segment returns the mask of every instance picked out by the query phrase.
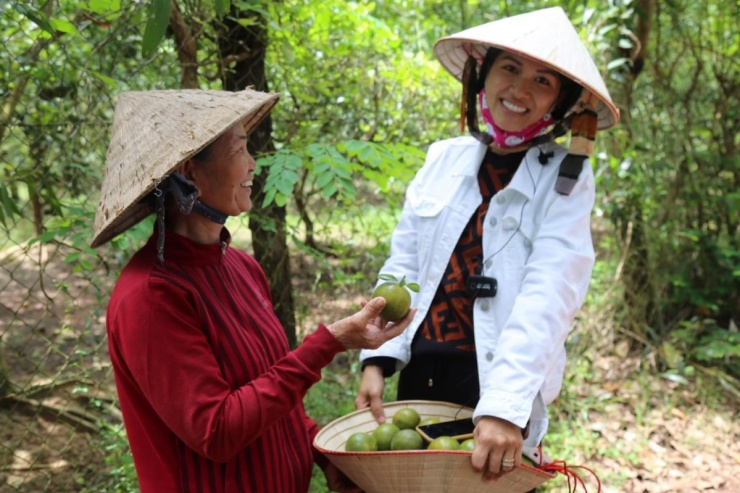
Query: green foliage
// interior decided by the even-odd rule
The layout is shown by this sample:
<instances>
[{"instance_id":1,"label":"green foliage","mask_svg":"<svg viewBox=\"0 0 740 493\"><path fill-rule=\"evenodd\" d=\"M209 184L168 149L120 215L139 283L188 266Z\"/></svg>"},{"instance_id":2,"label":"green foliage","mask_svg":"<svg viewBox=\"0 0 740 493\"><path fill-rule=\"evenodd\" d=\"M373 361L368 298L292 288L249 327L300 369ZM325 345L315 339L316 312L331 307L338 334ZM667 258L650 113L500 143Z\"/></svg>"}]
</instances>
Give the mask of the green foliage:
<instances>
[{"instance_id":1,"label":"green foliage","mask_svg":"<svg viewBox=\"0 0 740 493\"><path fill-rule=\"evenodd\" d=\"M599 161L598 184L604 195L598 206L613 222L627 270L639 272L640 285L625 285L625 293L640 293L637 302L644 301L647 317L629 328L658 347L665 342L674 343L675 332L690 320L713 319L715 337L728 337L731 322L739 317L740 282L737 266L740 262L740 211L737 198L740 141L737 134L740 67L735 60L740 41L730 25L740 6L714 0L700 5L690 2L660 3L655 12L647 46L641 47L647 55L644 66L635 67L630 63L615 63L611 70L613 96L627 106L628 113L623 112L623 127L605 137L610 157ZM614 59L635 53L640 11L634 1L613 5L603 12L609 21L603 24L604 46ZM706 332L690 342L687 338L675 346L683 361L707 357L702 340ZM712 364L728 366L728 359L711 359ZM662 362L671 368L670 357Z\"/></svg>"},{"instance_id":2,"label":"green foliage","mask_svg":"<svg viewBox=\"0 0 740 493\"><path fill-rule=\"evenodd\" d=\"M219 18L223 17L227 13L229 12L231 5L231 0L215 0L216 13Z\"/></svg>"},{"instance_id":3,"label":"green foliage","mask_svg":"<svg viewBox=\"0 0 740 493\"><path fill-rule=\"evenodd\" d=\"M673 348L675 356L666 358L671 370L691 376L694 370L685 360L694 361L707 366L726 367L731 374L740 375L740 334L736 327L729 331L718 324L715 319L694 317L692 319L680 321L679 328L672 331L668 340L662 347L666 352Z\"/></svg>"},{"instance_id":4,"label":"green foliage","mask_svg":"<svg viewBox=\"0 0 740 493\"><path fill-rule=\"evenodd\" d=\"M104 491L110 493L137 493L139 490L135 468L124 428L121 426L103 425L101 429L101 448L105 451L106 463L110 468L110 476L107 485L97 485L91 490L82 490L82 493L89 491L91 493Z\"/></svg>"},{"instance_id":5,"label":"green foliage","mask_svg":"<svg viewBox=\"0 0 740 493\"><path fill-rule=\"evenodd\" d=\"M397 283L400 287L406 287L413 292L418 293L421 287L416 283L407 283L404 276L399 280L394 275L382 273L378 275L378 279L385 281L389 281Z\"/></svg>"},{"instance_id":6,"label":"green foliage","mask_svg":"<svg viewBox=\"0 0 740 493\"><path fill-rule=\"evenodd\" d=\"M258 159L259 172L267 168L268 176L265 185L265 198L262 206L266 206L273 202L283 207L294 194L301 195L297 199L304 203L312 196L316 196L323 202L332 199L337 199L348 205L356 199L357 189L354 182L360 180L373 182L381 192L389 192L391 183L395 181L405 183L420 165L423 155L420 150L407 145L379 144L354 140L349 140L336 145L313 143L294 149L284 148L271 155Z\"/></svg>"}]
</instances>

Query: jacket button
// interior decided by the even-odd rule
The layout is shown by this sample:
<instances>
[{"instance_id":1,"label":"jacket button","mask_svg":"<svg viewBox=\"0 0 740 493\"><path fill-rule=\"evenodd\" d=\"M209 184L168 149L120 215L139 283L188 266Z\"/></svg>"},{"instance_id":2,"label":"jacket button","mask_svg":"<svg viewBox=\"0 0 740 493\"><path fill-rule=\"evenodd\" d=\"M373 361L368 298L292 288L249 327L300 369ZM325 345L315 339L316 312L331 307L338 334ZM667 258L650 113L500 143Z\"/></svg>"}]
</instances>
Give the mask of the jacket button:
<instances>
[{"instance_id":1,"label":"jacket button","mask_svg":"<svg viewBox=\"0 0 740 493\"><path fill-rule=\"evenodd\" d=\"M502 204L504 203L506 199L505 198L503 195L497 193L496 198L497 203Z\"/></svg>"},{"instance_id":2,"label":"jacket button","mask_svg":"<svg viewBox=\"0 0 740 493\"><path fill-rule=\"evenodd\" d=\"M532 241L525 237L524 242L525 247L530 248L532 245Z\"/></svg>"},{"instance_id":3,"label":"jacket button","mask_svg":"<svg viewBox=\"0 0 740 493\"><path fill-rule=\"evenodd\" d=\"M486 269L490 269L493 263L494 262L490 259L485 262L485 267Z\"/></svg>"},{"instance_id":4,"label":"jacket button","mask_svg":"<svg viewBox=\"0 0 740 493\"><path fill-rule=\"evenodd\" d=\"M489 220L489 224L492 226L496 226L497 222L497 221L496 217L491 217Z\"/></svg>"},{"instance_id":5,"label":"jacket button","mask_svg":"<svg viewBox=\"0 0 740 493\"><path fill-rule=\"evenodd\" d=\"M489 362L493 360L493 353L491 352L487 352L485 356L486 360L489 361Z\"/></svg>"},{"instance_id":6,"label":"jacket button","mask_svg":"<svg viewBox=\"0 0 740 493\"><path fill-rule=\"evenodd\" d=\"M486 311L488 311L489 307L489 302L486 300L485 300L481 302L481 310L485 312Z\"/></svg>"},{"instance_id":7,"label":"jacket button","mask_svg":"<svg viewBox=\"0 0 740 493\"><path fill-rule=\"evenodd\" d=\"M518 222L515 218L511 217L508 217L503 220L503 225L502 225L504 230L511 230L516 228L518 224Z\"/></svg>"}]
</instances>

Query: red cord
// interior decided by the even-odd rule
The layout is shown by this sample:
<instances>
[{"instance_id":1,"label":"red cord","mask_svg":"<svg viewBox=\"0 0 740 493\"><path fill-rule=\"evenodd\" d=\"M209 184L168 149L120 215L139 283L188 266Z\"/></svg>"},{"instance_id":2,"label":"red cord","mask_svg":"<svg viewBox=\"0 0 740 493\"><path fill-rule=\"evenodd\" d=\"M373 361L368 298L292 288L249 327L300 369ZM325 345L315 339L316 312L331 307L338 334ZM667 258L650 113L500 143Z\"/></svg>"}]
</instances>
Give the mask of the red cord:
<instances>
[{"instance_id":1,"label":"red cord","mask_svg":"<svg viewBox=\"0 0 740 493\"><path fill-rule=\"evenodd\" d=\"M598 488L597 493L601 493L601 483L596 473L591 469L585 466L568 466L564 460L559 460L540 467L542 470L550 472L562 474L566 476L568 483L568 493L576 493L579 483L582 487L584 492L589 493L585 483L579 474L573 469L582 469L588 471L596 479Z\"/></svg>"}]
</instances>

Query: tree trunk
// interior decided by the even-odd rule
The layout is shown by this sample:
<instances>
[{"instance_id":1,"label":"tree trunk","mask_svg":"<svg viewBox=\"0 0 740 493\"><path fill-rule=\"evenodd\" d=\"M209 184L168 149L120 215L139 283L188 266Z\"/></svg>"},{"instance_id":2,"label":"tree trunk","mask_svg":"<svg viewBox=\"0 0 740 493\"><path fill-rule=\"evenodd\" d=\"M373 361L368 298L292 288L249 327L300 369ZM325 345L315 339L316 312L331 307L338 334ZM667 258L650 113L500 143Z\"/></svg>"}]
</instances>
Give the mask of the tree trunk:
<instances>
[{"instance_id":1,"label":"tree trunk","mask_svg":"<svg viewBox=\"0 0 740 493\"><path fill-rule=\"evenodd\" d=\"M254 206L250 213L249 226L252 233L253 248L255 257L263 267L270 283L275 313L283 326L291 347L297 344L293 296L292 292L290 258L286 238L286 209L273 203L263 209L260 205L264 197L264 186L267 174L264 169L254 180L252 199ZM232 6L232 17L223 18L223 29L219 37L219 50L222 60L236 60L234 64L223 68L223 89L234 91L242 90L248 87L262 91L269 91L265 75L265 57L267 45L267 29L265 20L259 17L257 22L247 27L240 25L232 19L240 17L240 12ZM275 151L272 135L271 119L269 115L251 132L249 140L249 151L255 157L265 153L271 153ZM250 11L249 16L254 17L254 12Z\"/></svg>"},{"instance_id":2,"label":"tree trunk","mask_svg":"<svg viewBox=\"0 0 740 493\"><path fill-rule=\"evenodd\" d=\"M655 292L650 259L650 250L643 210L640 198L632 195L615 215L613 219L622 240L623 248L627 249L622 276L628 329L646 339L655 341L661 332L662 324ZM621 94L622 104L622 124L631 135L630 115L634 83L644 67L647 54L647 48L655 10L655 0L639 0L635 8L635 23L633 28L637 41L636 46L628 52L622 51L621 55L630 58L632 63Z\"/></svg>"},{"instance_id":3,"label":"tree trunk","mask_svg":"<svg viewBox=\"0 0 740 493\"><path fill-rule=\"evenodd\" d=\"M198 79L197 48L196 38L193 34L193 28L187 24L180 9L177 1L173 0L170 12L169 24L174 36L177 52L178 59L180 63L181 73L181 87L187 89L195 89L199 88Z\"/></svg>"}]
</instances>

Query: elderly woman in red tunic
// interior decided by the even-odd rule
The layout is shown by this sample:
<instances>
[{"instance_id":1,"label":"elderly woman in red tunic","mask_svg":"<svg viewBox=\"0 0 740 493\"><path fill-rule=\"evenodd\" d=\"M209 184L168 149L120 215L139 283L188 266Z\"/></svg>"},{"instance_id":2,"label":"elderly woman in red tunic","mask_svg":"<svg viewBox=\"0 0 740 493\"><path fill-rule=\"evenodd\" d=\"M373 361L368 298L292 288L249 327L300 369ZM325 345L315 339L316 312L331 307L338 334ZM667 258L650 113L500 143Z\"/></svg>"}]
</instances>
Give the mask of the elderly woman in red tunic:
<instances>
[{"instance_id":1,"label":"elderly woman in red tunic","mask_svg":"<svg viewBox=\"0 0 740 493\"><path fill-rule=\"evenodd\" d=\"M379 315L386 301L376 297L354 315L330 324L322 324L291 352L283 328L273 311L266 275L255 259L231 245L231 237L224 224L227 217L239 215L252 209L251 189L256 163L247 150L248 133L277 102L277 95L247 90L238 92L184 90L122 93L116 107L103 187L95 225L94 247L101 245L155 211L157 220L152 236L123 269L109 303L106 319L110 352L124 421L142 493L185 492L212 493L241 492L307 493L314 461L324 468L329 486L337 491L359 491L311 446L318 427L305 413L302 400L309 387L321 379L321 371L341 350L376 347L401 333L413 317L414 310L398 323L388 324Z\"/></svg>"}]
</instances>

